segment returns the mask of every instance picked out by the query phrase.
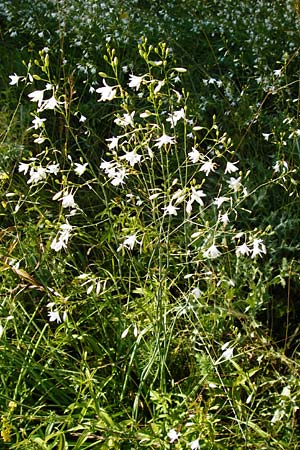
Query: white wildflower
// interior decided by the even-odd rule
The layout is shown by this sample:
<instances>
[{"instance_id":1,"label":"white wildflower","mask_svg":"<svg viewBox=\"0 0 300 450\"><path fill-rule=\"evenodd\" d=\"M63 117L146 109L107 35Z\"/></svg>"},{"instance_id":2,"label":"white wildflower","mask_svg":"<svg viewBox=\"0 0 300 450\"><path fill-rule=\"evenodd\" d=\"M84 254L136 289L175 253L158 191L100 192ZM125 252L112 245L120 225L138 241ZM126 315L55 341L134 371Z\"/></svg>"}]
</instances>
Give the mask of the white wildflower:
<instances>
[{"instance_id":1,"label":"white wildflower","mask_svg":"<svg viewBox=\"0 0 300 450\"><path fill-rule=\"evenodd\" d=\"M180 432L176 432L176 430L174 429L170 429L170 430L167 434L168 438L170 439L170 443L174 443L177 439L178 440L181 434Z\"/></svg>"},{"instance_id":2,"label":"white wildflower","mask_svg":"<svg viewBox=\"0 0 300 450\"><path fill-rule=\"evenodd\" d=\"M119 186L119 185L124 183L124 179L128 176L127 175L125 168L122 168L115 171L114 177L110 177L111 179L111 184L115 186Z\"/></svg>"},{"instance_id":3,"label":"white wildflower","mask_svg":"<svg viewBox=\"0 0 300 450\"><path fill-rule=\"evenodd\" d=\"M105 140L109 142L108 147L111 150L117 148L118 148L119 137L111 137L113 138L109 138Z\"/></svg>"},{"instance_id":4,"label":"white wildflower","mask_svg":"<svg viewBox=\"0 0 300 450\"><path fill-rule=\"evenodd\" d=\"M162 146L170 144L170 145L175 144L175 138L171 136L169 136L165 134L163 134L160 138L156 139L157 143L155 145L156 147L161 148Z\"/></svg>"},{"instance_id":5,"label":"white wildflower","mask_svg":"<svg viewBox=\"0 0 300 450\"><path fill-rule=\"evenodd\" d=\"M282 409L276 409L273 416L271 420L271 424L274 424L280 421L282 421L282 420L285 415L285 411Z\"/></svg>"},{"instance_id":6,"label":"white wildflower","mask_svg":"<svg viewBox=\"0 0 300 450\"><path fill-rule=\"evenodd\" d=\"M165 82L163 79L162 81L158 81L158 83L154 90L154 94L157 94L161 89L165 83Z\"/></svg>"},{"instance_id":7,"label":"white wildflower","mask_svg":"<svg viewBox=\"0 0 300 450\"><path fill-rule=\"evenodd\" d=\"M229 217L227 212L225 213L220 216L220 221L225 225L227 225L229 222Z\"/></svg>"},{"instance_id":8,"label":"white wildflower","mask_svg":"<svg viewBox=\"0 0 300 450\"><path fill-rule=\"evenodd\" d=\"M101 94L101 98L97 101L110 101L114 99L116 97L117 93L116 88L114 87L108 86L104 78L103 81L104 87L99 87L101 88L96 89L96 92Z\"/></svg>"},{"instance_id":9,"label":"white wildflower","mask_svg":"<svg viewBox=\"0 0 300 450\"><path fill-rule=\"evenodd\" d=\"M45 118L41 118L37 116L34 116L36 117L32 120L33 126L34 127L30 127L36 129L37 129L42 127L44 122L47 120Z\"/></svg>"},{"instance_id":10,"label":"white wildflower","mask_svg":"<svg viewBox=\"0 0 300 450\"><path fill-rule=\"evenodd\" d=\"M59 251L64 248L67 248L67 246L71 233L73 227L69 224L68 223L60 225L60 229L58 235L56 238L54 238L51 244L51 249L52 249L58 252Z\"/></svg>"},{"instance_id":11,"label":"white wildflower","mask_svg":"<svg viewBox=\"0 0 300 450\"><path fill-rule=\"evenodd\" d=\"M266 247L262 239L254 239L253 244L252 253L251 258L255 258L258 254L258 256L262 256L262 254L266 254Z\"/></svg>"},{"instance_id":12,"label":"white wildflower","mask_svg":"<svg viewBox=\"0 0 300 450\"><path fill-rule=\"evenodd\" d=\"M218 210L225 201L229 201L231 199L228 197L220 196L222 197L218 197L214 199L213 204L214 204L217 206Z\"/></svg>"},{"instance_id":13,"label":"white wildflower","mask_svg":"<svg viewBox=\"0 0 300 450\"><path fill-rule=\"evenodd\" d=\"M232 177L229 178L231 179L227 181L227 185L228 184L230 188L232 188L234 192L236 192L240 189L241 185L241 177L236 178Z\"/></svg>"},{"instance_id":14,"label":"white wildflower","mask_svg":"<svg viewBox=\"0 0 300 450\"><path fill-rule=\"evenodd\" d=\"M24 78L15 74L17 73L12 74L14 75L9 75L9 78L12 80L8 83L11 85L18 85L19 80L22 78Z\"/></svg>"},{"instance_id":15,"label":"white wildflower","mask_svg":"<svg viewBox=\"0 0 300 450\"><path fill-rule=\"evenodd\" d=\"M191 214L192 210L192 201L190 200L188 200L186 204L186 212L189 216Z\"/></svg>"},{"instance_id":16,"label":"white wildflower","mask_svg":"<svg viewBox=\"0 0 300 450\"><path fill-rule=\"evenodd\" d=\"M132 74L129 75L130 82L128 84L129 87L134 88L137 92L140 88L140 86L144 78L144 76L136 76Z\"/></svg>"},{"instance_id":17,"label":"white wildflower","mask_svg":"<svg viewBox=\"0 0 300 450\"><path fill-rule=\"evenodd\" d=\"M191 152L188 153L188 156L191 162L193 163L197 163L200 159L201 154L200 153L197 149L193 147Z\"/></svg>"},{"instance_id":18,"label":"white wildflower","mask_svg":"<svg viewBox=\"0 0 300 450\"><path fill-rule=\"evenodd\" d=\"M191 292L193 296L197 299L199 299L201 294L201 289L200 291L199 287L195 287L192 291L193 292Z\"/></svg>"},{"instance_id":19,"label":"white wildflower","mask_svg":"<svg viewBox=\"0 0 300 450\"><path fill-rule=\"evenodd\" d=\"M133 250L135 243L138 243L136 234L133 235L127 236L122 244L121 243L117 250L118 251L119 251L123 248L127 248L128 249Z\"/></svg>"},{"instance_id":20,"label":"white wildflower","mask_svg":"<svg viewBox=\"0 0 300 450\"><path fill-rule=\"evenodd\" d=\"M142 156L142 155L137 154L135 150L133 151L124 153L126 154L122 156L121 155L120 159L124 159L133 167L135 164L140 163Z\"/></svg>"},{"instance_id":21,"label":"white wildflower","mask_svg":"<svg viewBox=\"0 0 300 450\"><path fill-rule=\"evenodd\" d=\"M266 141L268 141L270 136L273 134L271 133L262 133L262 135Z\"/></svg>"},{"instance_id":22,"label":"white wildflower","mask_svg":"<svg viewBox=\"0 0 300 450\"><path fill-rule=\"evenodd\" d=\"M191 200L192 204L195 200L200 206L204 206L204 202L203 202L202 198L206 197L206 195L203 191L202 189L198 190L196 190L196 188L192 186L191 191L192 189Z\"/></svg>"},{"instance_id":23,"label":"white wildflower","mask_svg":"<svg viewBox=\"0 0 300 450\"><path fill-rule=\"evenodd\" d=\"M57 164L53 163L54 164L49 164L47 167L47 172L51 174L57 175L59 173L60 167L58 163Z\"/></svg>"},{"instance_id":24,"label":"white wildflower","mask_svg":"<svg viewBox=\"0 0 300 450\"><path fill-rule=\"evenodd\" d=\"M47 169L41 166L36 168L31 167L30 172L30 179L26 182L29 184L35 184L47 178Z\"/></svg>"},{"instance_id":25,"label":"white wildflower","mask_svg":"<svg viewBox=\"0 0 300 450\"><path fill-rule=\"evenodd\" d=\"M50 310L48 313L50 323L51 322L55 322L55 320L58 324L62 322L62 321L59 314L58 310L57 309L55 310Z\"/></svg>"},{"instance_id":26,"label":"white wildflower","mask_svg":"<svg viewBox=\"0 0 300 450\"><path fill-rule=\"evenodd\" d=\"M39 111L48 110L53 110L58 107L60 103L56 100L54 96L53 96L48 99L43 101L43 104L39 107Z\"/></svg>"},{"instance_id":27,"label":"white wildflower","mask_svg":"<svg viewBox=\"0 0 300 450\"><path fill-rule=\"evenodd\" d=\"M223 350L223 352L221 356L221 359L226 360L228 360L232 358L233 357L233 353L234 349L231 347L229 347L229 343L227 343L223 345L221 349Z\"/></svg>"},{"instance_id":28,"label":"white wildflower","mask_svg":"<svg viewBox=\"0 0 300 450\"><path fill-rule=\"evenodd\" d=\"M200 448L200 446L199 439L197 439L195 440L190 443L189 444L189 445L191 449L192 450L199 450Z\"/></svg>"},{"instance_id":29,"label":"white wildflower","mask_svg":"<svg viewBox=\"0 0 300 450\"><path fill-rule=\"evenodd\" d=\"M199 170L205 172L205 175L208 176L208 175L211 171L215 171L217 165L210 159L209 160L203 163Z\"/></svg>"},{"instance_id":30,"label":"white wildflower","mask_svg":"<svg viewBox=\"0 0 300 450\"><path fill-rule=\"evenodd\" d=\"M204 257L207 257L213 259L218 257L221 253L218 249L215 244L212 244L203 254Z\"/></svg>"},{"instance_id":31,"label":"white wildflower","mask_svg":"<svg viewBox=\"0 0 300 450\"><path fill-rule=\"evenodd\" d=\"M288 164L287 162L283 160L284 161L276 161L274 165L272 167L275 173L277 173L281 171L284 172L288 171Z\"/></svg>"},{"instance_id":32,"label":"white wildflower","mask_svg":"<svg viewBox=\"0 0 300 450\"><path fill-rule=\"evenodd\" d=\"M38 137L34 139L34 142L38 144L41 144L46 140L45 137L42 136L38 136Z\"/></svg>"},{"instance_id":33,"label":"white wildflower","mask_svg":"<svg viewBox=\"0 0 300 450\"><path fill-rule=\"evenodd\" d=\"M31 165L27 163L23 163L23 162L19 164L18 169L19 172L24 172L24 174L25 176L31 167Z\"/></svg>"},{"instance_id":34,"label":"white wildflower","mask_svg":"<svg viewBox=\"0 0 300 450\"><path fill-rule=\"evenodd\" d=\"M225 172L224 171L225 175L227 173L233 173L237 171L239 169L235 165L239 163L237 162L232 163L228 161L226 165Z\"/></svg>"},{"instance_id":35,"label":"white wildflower","mask_svg":"<svg viewBox=\"0 0 300 450\"><path fill-rule=\"evenodd\" d=\"M236 247L236 254L239 255L249 255L251 251L251 250L247 244L245 243Z\"/></svg>"},{"instance_id":36,"label":"white wildflower","mask_svg":"<svg viewBox=\"0 0 300 450\"><path fill-rule=\"evenodd\" d=\"M62 201L62 207L65 208L76 208L76 203L75 203L73 194L68 192L59 200Z\"/></svg>"},{"instance_id":37,"label":"white wildflower","mask_svg":"<svg viewBox=\"0 0 300 450\"><path fill-rule=\"evenodd\" d=\"M51 302L47 304L47 308L49 308L50 309L48 313L50 323L56 321L58 324L62 322L63 319L64 322L67 318L67 312L65 311L63 312L62 319L61 319L59 312L54 302Z\"/></svg>"},{"instance_id":38,"label":"white wildflower","mask_svg":"<svg viewBox=\"0 0 300 450\"><path fill-rule=\"evenodd\" d=\"M170 203L168 206L163 208L164 212L164 215L177 215L177 210L180 208L176 207Z\"/></svg>"},{"instance_id":39,"label":"white wildflower","mask_svg":"<svg viewBox=\"0 0 300 450\"><path fill-rule=\"evenodd\" d=\"M79 163L74 163L75 167L74 171L78 176L82 176L83 174L86 170L88 163L81 164Z\"/></svg>"},{"instance_id":40,"label":"white wildflower","mask_svg":"<svg viewBox=\"0 0 300 450\"><path fill-rule=\"evenodd\" d=\"M180 119L184 119L185 117L185 112L183 108L179 109L181 110L175 111L171 114L169 114L169 116L166 120L166 121L171 123L171 128L174 128L177 124L177 123Z\"/></svg>"},{"instance_id":41,"label":"white wildflower","mask_svg":"<svg viewBox=\"0 0 300 450\"><path fill-rule=\"evenodd\" d=\"M134 118L135 112L134 110L133 112L129 114L127 113L124 114L123 117L116 118L114 121L117 125L122 127L126 127L130 125L130 126L134 127L133 116Z\"/></svg>"},{"instance_id":42,"label":"white wildflower","mask_svg":"<svg viewBox=\"0 0 300 450\"><path fill-rule=\"evenodd\" d=\"M43 100L44 92L44 90L36 90L29 94L28 95L28 96L32 102L36 102L38 103L38 107L40 108L42 104Z\"/></svg>"}]
</instances>

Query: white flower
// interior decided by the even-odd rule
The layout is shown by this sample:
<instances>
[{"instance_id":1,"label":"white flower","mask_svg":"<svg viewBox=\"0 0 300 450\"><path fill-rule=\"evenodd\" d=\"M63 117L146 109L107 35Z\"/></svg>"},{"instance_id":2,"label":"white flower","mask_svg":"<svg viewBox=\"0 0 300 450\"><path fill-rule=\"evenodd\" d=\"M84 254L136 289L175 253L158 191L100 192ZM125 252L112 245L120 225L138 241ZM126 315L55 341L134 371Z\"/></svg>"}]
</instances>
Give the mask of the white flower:
<instances>
[{"instance_id":1,"label":"white flower","mask_svg":"<svg viewBox=\"0 0 300 450\"><path fill-rule=\"evenodd\" d=\"M45 140L45 137L41 136L40 136L36 138L35 137L34 142L38 144L42 144Z\"/></svg>"},{"instance_id":2,"label":"white flower","mask_svg":"<svg viewBox=\"0 0 300 450\"><path fill-rule=\"evenodd\" d=\"M58 310L56 307L53 311L53 307L55 307L56 306L54 302L51 302L47 304L47 308L51 309L50 310L48 313L50 323L51 322L56 321L57 323L61 323L63 319L64 322L67 318L67 314L65 310L63 313L62 320L61 318Z\"/></svg>"},{"instance_id":3,"label":"white flower","mask_svg":"<svg viewBox=\"0 0 300 450\"><path fill-rule=\"evenodd\" d=\"M195 187L192 186L192 191L191 198L190 200L192 204L195 201L202 206L204 206L204 203L202 199L204 197L206 197L206 195L201 188L201 190L196 190Z\"/></svg>"},{"instance_id":4,"label":"white flower","mask_svg":"<svg viewBox=\"0 0 300 450\"><path fill-rule=\"evenodd\" d=\"M75 203L73 194L67 192L60 200L61 202L62 200L62 207L65 208L76 208L76 204Z\"/></svg>"},{"instance_id":5,"label":"white flower","mask_svg":"<svg viewBox=\"0 0 300 450\"><path fill-rule=\"evenodd\" d=\"M282 421L282 420L285 415L285 411L282 409L276 409L273 416L271 420L271 424L273 424L277 422Z\"/></svg>"},{"instance_id":6,"label":"white flower","mask_svg":"<svg viewBox=\"0 0 300 450\"><path fill-rule=\"evenodd\" d=\"M56 100L54 96L52 96L52 97L44 101L41 107L39 107L39 111L48 110L53 110L59 106L59 102Z\"/></svg>"},{"instance_id":7,"label":"white flower","mask_svg":"<svg viewBox=\"0 0 300 450\"><path fill-rule=\"evenodd\" d=\"M199 439L197 439L195 440L190 443L189 444L189 445L191 449L192 450L196 450L200 449L200 446Z\"/></svg>"},{"instance_id":8,"label":"white flower","mask_svg":"<svg viewBox=\"0 0 300 450\"><path fill-rule=\"evenodd\" d=\"M84 123L87 119L84 115L81 114L79 119L79 123L80 122Z\"/></svg>"},{"instance_id":9,"label":"white flower","mask_svg":"<svg viewBox=\"0 0 300 450\"><path fill-rule=\"evenodd\" d=\"M68 241L71 235L72 228L73 228L70 224L66 223L61 225L60 228L58 235L56 238L54 238L51 244L51 249L52 249L58 252L59 251L63 248L67 248Z\"/></svg>"},{"instance_id":10,"label":"white flower","mask_svg":"<svg viewBox=\"0 0 300 450\"><path fill-rule=\"evenodd\" d=\"M113 138L109 138L105 140L109 142L108 147L111 150L115 148L118 148L118 145L119 137L111 137Z\"/></svg>"},{"instance_id":11,"label":"white flower","mask_svg":"<svg viewBox=\"0 0 300 450\"><path fill-rule=\"evenodd\" d=\"M183 108L179 109L181 110L175 111L171 114L169 114L169 116L166 120L166 121L171 123L171 128L174 128L177 124L177 123L180 119L184 119L185 117L185 113Z\"/></svg>"},{"instance_id":12,"label":"white flower","mask_svg":"<svg viewBox=\"0 0 300 450\"><path fill-rule=\"evenodd\" d=\"M117 163L113 161L108 161L102 160L104 161L100 164L100 168L110 177L110 176L114 176L116 171L116 165Z\"/></svg>"},{"instance_id":13,"label":"white flower","mask_svg":"<svg viewBox=\"0 0 300 450\"><path fill-rule=\"evenodd\" d=\"M186 204L186 212L189 216L191 214L192 210L192 201L190 200L188 200Z\"/></svg>"},{"instance_id":14,"label":"white flower","mask_svg":"<svg viewBox=\"0 0 300 450\"><path fill-rule=\"evenodd\" d=\"M122 118L117 118L113 121L119 126L124 127L131 125L130 126L134 127L133 116L134 118L135 112L134 110L131 114L125 113Z\"/></svg>"},{"instance_id":15,"label":"white flower","mask_svg":"<svg viewBox=\"0 0 300 450\"><path fill-rule=\"evenodd\" d=\"M165 82L163 79L162 81L158 81L158 83L154 90L154 94L156 94L160 91L163 86L164 86Z\"/></svg>"},{"instance_id":16,"label":"white flower","mask_svg":"<svg viewBox=\"0 0 300 450\"><path fill-rule=\"evenodd\" d=\"M120 166L117 162L113 161L104 161L100 164L100 168L104 170L104 171L108 177L113 186L119 186L119 185L124 183L124 178L128 177L127 176L126 170L125 168Z\"/></svg>"},{"instance_id":17,"label":"white flower","mask_svg":"<svg viewBox=\"0 0 300 450\"><path fill-rule=\"evenodd\" d=\"M172 144L170 145L175 144L175 138L167 135L165 134L163 134L160 138L156 139L157 143L154 145L159 148L160 148L165 145Z\"/></svg>"},{"instance_id":18,"label":"white flower","mask_svg":"<svg viewBox=\"0 0 300 450\"><path fill-rule=\"evenodd\" d=\"M136 242L138 242L136 234L128 236L127 236L122 244L121 243L117 250L118 251L119 251L123 248L126 248L132 250Z\"/></svg>"},{"instance_id":19,"label":"white flower","mask_svg":"<svg viewBox=\"0 0 300 450\"><path fill-rule=\"evenodd\" d=\"M193 147L191 152L188 153L188 156L191 162L193 163L197 163L199 160L201 155L199 151L195 148Z\"/></svg>"},{"instance_id":20,"label":"white flower","mask_svg":"<svg viewBox=\"0 0 300 450\"><path fill-rule=\"evenodd\" d=\"M192 291L193 292L191 292L193 296L197 299L199 299L201 294L201 289L200 291L199 287L195 287Z\"/></svg>"},{"instance_id":21,"label":"white flower","mask_svg":"<svg viewBox=\"0 0 300 450\"><path fill-rule=\"evenodd\" d=\"M129 87L136 89L136 91L138 91L143 80L144 76L136 76L132 74L129 75L130 82L128 84Z\"/></svg>"},{"instance_id":22,"label":"white flower","mask_svg":"<svg viewBox=\"0 0 300 450\"><path fill-rule=\"evenodd\" d=\"M37 90L29 94L28 95L28 96L32 102L36 102L38 103L38 107L40 108L42 104L43 100L44 92L44 90Z\"/></svg>"},{"instance_id":23,"label":"white flower","mask_svg":"<svg viewBox=\"0 0 300 450\"><path fill-rule=\"evenodd\" d=\"M31 164L25 163L20 163L18 167L18 171L20 172L24 172L24 175L26 175L31 166L29 165Z\"/></svg>"},{"instance_id":24,"label":"white flower","mask_svg":"<svg viewBox=\"0 0 300 450\"><path fill-rule=\"evenodd\" d=\"M58 311L57 309L53 311L51 309L48 313L50 323L51 322L52 322L56 321L58 324L61 323L62 320L61 319Z\"/></svg>"},{"instance_id":25,"label":"white flower","mask_svg":"<svg viewBox=\"0 0 300 450\"><path fill-rule=\"evenodd\" d=\"M30 179L26 182L29 184L35 184L45 179L46 179L47 173L47 172L46 168L44 168L40 166L41 167L37 167L36 170L33 168L30 169Z\"/></svg>"},{"instance_id":26,"label":"white flower","mask_svg":"<svg viewBox=\"0 0 300 450\"><path fill-rule=\"evenodd\" d=\"M137 154L136 151L132 151L130 152L126 152L125 155L121 156L120 159L125 159L132 167L136 164L139 163L142 157L142 155Z\"/></svg>"},{"instance_id":27,"label":"white flower","mask_svg":"<svg viewBox=\"0 0 300 450\"><path fill-rule=\"evenodd\" d=\"M229 217L227 212L225 213L222 215L221 214L220 221L225 225L227 225L229 222Z\"/></svg>"},{"instance_id":28,"label":"white flower","mask_svg":"<svg viewBox=\"0 0 300 450\"><path fill-rule=\"evenodd\" d=\"M258 254L258 256L262 256L262 254L266 254L266 248L262 240L263 239L254 239L253 244L253 246L251 258L255 258Z\"/></svg>"},{"instance_id":29,"label":"white flower","mask_svg":"<svg viewBox=\"0 0 300 450\"><path fill-rule=\"evenodd\" d=\"M215 245L216 244L212 244L203 254L204 257L207 257L213 259L218 257L221 253Z\"/></svg>"},{"instance_id":30,"label":"white flower","mask_svg":"<svg viewBox=\"0 0 300 450\"><path fill-rule=\"evenodd\" d=\"M79 163L74 163L75 167L74 171L78 176L82 176L85 171L88 164L88 163L81 164Z\"/></svg>"},{"instance_id":31,"label":"white flower","mask_svg":"<svg viewBox=\"0 0 300 450\"><path fill-rule=\"evenodd\" d=\"M236 254L239 255L247 255L249 254L251 250L245 242L244 244L243 244L239 246L237 246L236 250Z\"/></svg>"},{"instance_id":32,"label":"white flower","mask_svg":"<svg viewBox=\"0 0 300 450\"><path fill-rule=\"evenodd\" d=\"M203 163L199 170L205 172L205 175L208 176L208 175L211 171L215 171L216 167L216 163L209 159L209 160Z\"/></svg>"},{"instance_id":33,"label":"white flower","mask_svg":"<svg viewBox=\"0 0 300 450\"><path fill-rule=\"evenodd\" d=\"M285 161L276 161L274 165L272 167L276 174L282 170L282 172L286 172L288 169L288 163Z\"/></svg>"},{"instance_id":34,"label":"white flower","mask_svg":"<svg viewBox=\"0 0 300 450\"><path fill-rule=\"evenodd\" d=\"M164 215L177 215L177 210L180 208L176 207L170 203L168 206L163 208L164 212Z\"/></svg>"},{"instance_id":35,"label":"white flower","mask_svg":"<svg viewBox=\"0 0 300 450\"><path fill-rule=\"evenodd\" d=\"M11 85L18 85L18 81L23 77L16 75L16 73L12 74L14 75L9 75L9 78L12 80L8 83Z\"/></svg>"},{"instance_id":36,"label":"white flower","mask_svg":"<svg viewBox=\"0 0 300 450\"><path fill-rule=\"evenodd\" d=\"M233 353L234 349L230 347L227 348L227 346L225 347L226 343L222 348L222 351L224 348L224 350L221 356L222 359L227 360L231 359L233 357Z\"/></svg>"},{"instance_id":37,"label":"white flower","mask_svg":"<svg viewBox=\"0 0 300 450\"><path fill-rule=\"evenodd\" d=\"M220 208L220 207L225 201L229 201L231 199L228 197L224 197L223 196L215 198L213 204L214 204L218 207L216 208Z\"/></svg>"},{"instance_id":38,"label":"white flower","mask_svg":"<svg viewBox=\"0 0 300 450\"><path fill-rule=\"evenodd\" d=\"M115 186L119 186L119 185L124 183L124 179L127 177L126 170L123 168L116 171L115 172L114 177L111 177L111 184Z\"/></svg>"},{"instance_id":39,"label":"white flower","mask_svg":"<svg viewBox=\"0 0 300 450\"><path fill-rule=\"evenodd\" d=\"M41 118L37 116L34 116L36 117L32 120L33 126L34 127L30 127L36 129L43 127L41 126L43 126L43 122L47 121L46 120L45 118Z\"/></svg>"},{"instance_id":40,"label":"white flower","mask_svg":"<svg viewBox=\"0 0 300 450\"><path fill-rule=\"evenodd\" d=\"M115 88L108 85L107 84L104 78L103 81L104 87L99 87L101 88L96 89L96 92L101 94L101 98L97 101L109 101L113 100L116 96L117 92Z\"/></svg>"},{"instance_id":41,"label":"white flower","mask_svg":"<svg viewBox=\"0 0 300 450\"><path fill-rule=\"evenodd\" d=\"M281 393L281 397L286 398L284 399L289 399L291 397L291 393L290 386L285 386L282 391Z\"/></svg>"},{"instance_id":42,"label":"white flower","mask_svg":"<svg viewBox=\"0 0 300 450\"><path fill-rule=\"evenodd\" d=\"M262 133L262 135L266 141L268 141L270 136L273 134L271 133Z\"/></svg>"},{"instance_id":43,"label":"white flower","mask_svg":"<svg viewBox=\"0 0 300 450\"><path fill-rule=\"evenodd\" d=\"M171 429L167 434L168 438L170 439L170 443L174 443L175 441L179 439L181 433L180 432L176 432L176 430L175 429Z\"/></svg>"},{"instance_id":44,"label":"white flower","mask_svg":"<svg viewBox=\"0 0 300 450\"><path fill-rule=\"evenodd\" d=\"M229 162L228 161L226 165L225 172L224 171L225 175L227 173L233 173L237 171L239 169L236 166L237 163L238 165L238 162L233 163Z\"/></svg>"},{"instance_id":45,"label":"white flower","mask_svg":"<svg viewBox=\"0 0 300 450\"><path fill-rule=\"evenodd\" d=\"M240 189L241 185L241 177L236 178L232 177L229 178L231 179L227 181L227 184L236 192Z\"/></svg>"},{"instance_id":46,"label":"white flower","mask_svg":"<svg viewBox=\"0 0 300 450\"><path fill-rule=\"evenodd\" d=\"M60 168L59 164L53 164L55 163L48 165L47 168L47 172L51 174L57 175L59 172Z\"/></svg>"}]
</instances>

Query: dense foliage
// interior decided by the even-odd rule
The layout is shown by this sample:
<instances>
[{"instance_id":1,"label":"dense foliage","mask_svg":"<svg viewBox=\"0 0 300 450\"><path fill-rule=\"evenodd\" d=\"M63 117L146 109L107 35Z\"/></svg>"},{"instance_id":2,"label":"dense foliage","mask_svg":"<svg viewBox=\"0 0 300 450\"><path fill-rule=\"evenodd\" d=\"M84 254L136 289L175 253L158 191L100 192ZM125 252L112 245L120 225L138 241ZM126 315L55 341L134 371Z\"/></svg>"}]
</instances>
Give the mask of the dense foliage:
<instances>
[{"instance_id":1,"label":"dense foliage","mask_svg":"<svg viewBox=\"0 0 300 450\"><path fill-rule=\"evenodd\" d=\"M195 0L161 2L142 0L46 0L42 2L0 1L1 45L0 96L0 275L0 375L1 448L14 449L251 449L298 449L300 437L299 426L300 389L299 237L299 90L300 6L297 1L273 2L265 0L250 2Z\"/></svg>"}]
</instances>

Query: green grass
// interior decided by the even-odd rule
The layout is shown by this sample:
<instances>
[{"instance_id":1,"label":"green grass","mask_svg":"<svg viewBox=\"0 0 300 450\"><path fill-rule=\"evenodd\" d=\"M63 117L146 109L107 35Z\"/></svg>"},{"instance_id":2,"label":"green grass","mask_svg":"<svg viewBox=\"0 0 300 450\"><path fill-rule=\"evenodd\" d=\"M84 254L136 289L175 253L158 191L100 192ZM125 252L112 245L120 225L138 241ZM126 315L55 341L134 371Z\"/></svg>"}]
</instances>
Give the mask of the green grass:
<instances>
[{"instance_id":1,"label":"green grass","mask_svg":"<svg viewBox=\"0 0 300 450\"><path fill-rule=\"evenodd\" d=\"M1 2L0 140L0 377L1 448L14 449L207 449L297 449L299 440L299 263L299 103L298 93L299 3L258 1L251 5L226 0L221 8L218 1L154 2L128 0L115 2L49 1L38 4L30 2Z\"/></svg>"}]
</instances>

